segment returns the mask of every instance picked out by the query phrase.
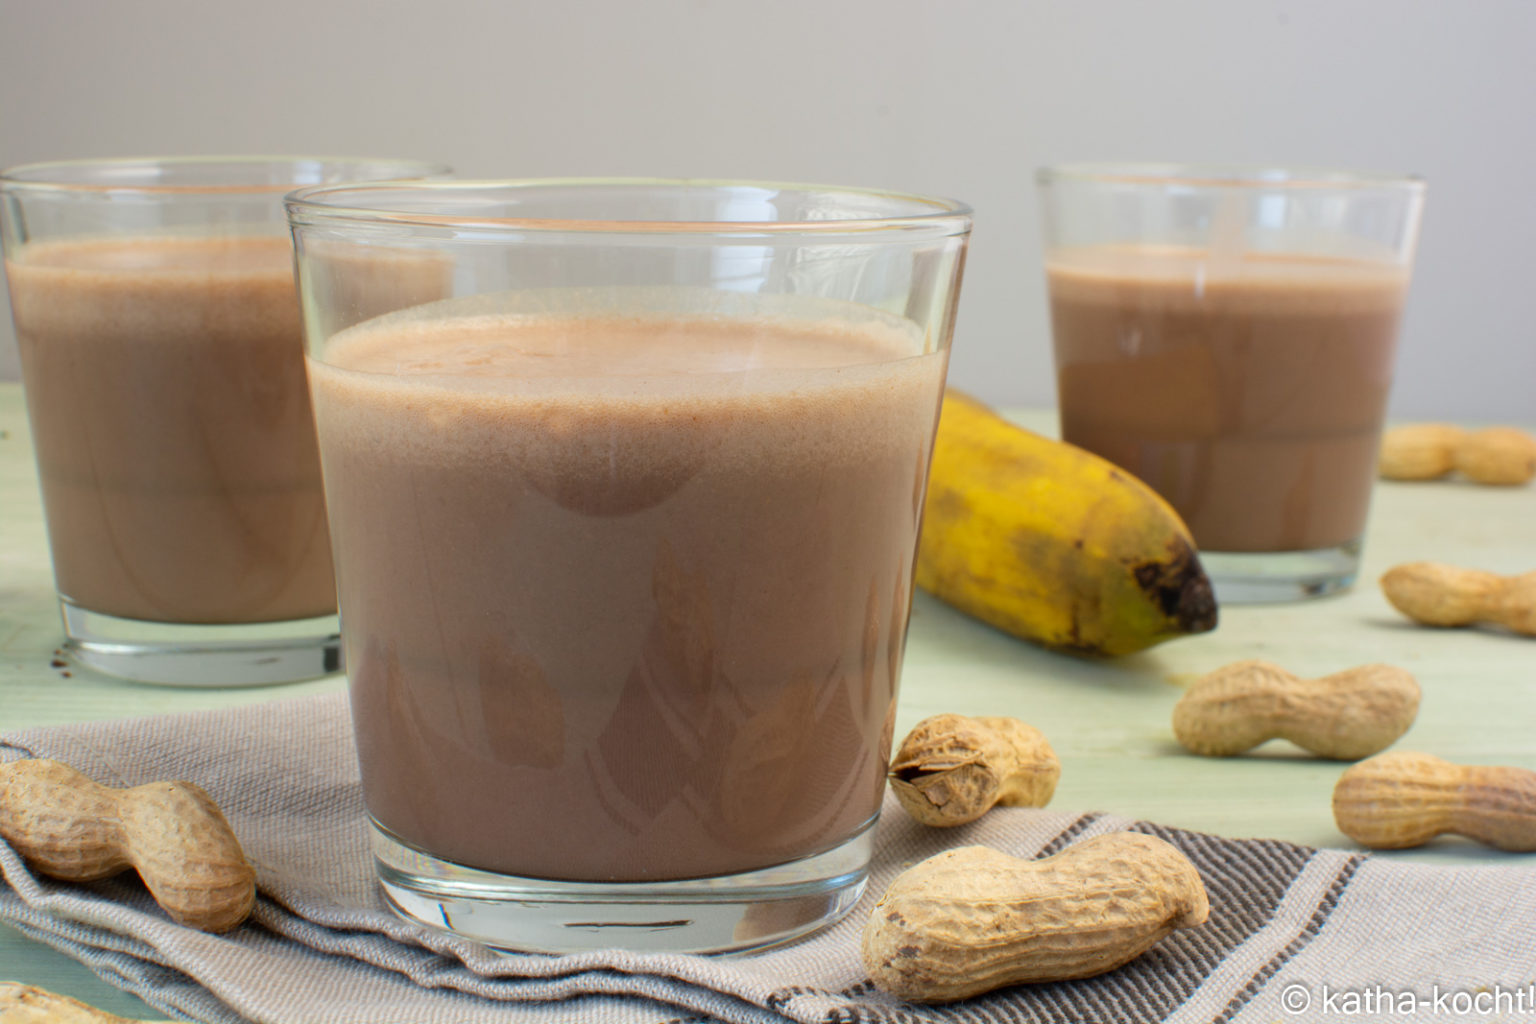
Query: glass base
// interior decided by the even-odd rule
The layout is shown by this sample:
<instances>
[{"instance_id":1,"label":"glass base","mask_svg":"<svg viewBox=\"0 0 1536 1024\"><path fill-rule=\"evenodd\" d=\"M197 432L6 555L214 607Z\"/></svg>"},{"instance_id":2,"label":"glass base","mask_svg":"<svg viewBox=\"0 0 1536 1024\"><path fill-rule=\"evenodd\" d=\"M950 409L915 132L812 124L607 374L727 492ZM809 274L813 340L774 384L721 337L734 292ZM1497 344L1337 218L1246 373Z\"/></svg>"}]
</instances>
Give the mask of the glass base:
<instances>
[{"instance_id":1,"label":"glass base","mask_svg":"<svg viewBox=\"0 0 1536 1024\"><path fill-rule=\"evenodd\" d=\"M864 889L874 833L873 822L837 848L794 862L735 875L662 882L603 883L555 881L502 875L470 868L421 853L373 822L376 869L391 908L404 919L510 951L560 953L612 948L651 952L721 953L750 951L789 941L837 921L855 905Z\"/></svg>"},{"instance_id":2,"label":"glass base","mask_svg":"<svg viewBox=\"0 0 1536 1024\"><path fill-rule=\"evenodd\" d=\"M61 611L69 654L78 663L112 676L135 681L190 687L223 687L277 684L316 678L342 671L343 660L337 615L279 622L232 625L192 625L125 619L87 610L61 598Z\"/></svg>"},{"instance_id":3,"label":"glass base","mask_svg":"<svg viewBox=\"0 0 1536 1024\"><path fill-rule=\"evenodd\" d=\"M1336 547L1301 551L1271 552L1223 552L1199 551L1200 560L1212 582L1218 606L1246 604L1291 602L1320 597L1346 590L1354 583L1358 572L1361 546L1357 540Z\"/></svg>"}]
</instances>

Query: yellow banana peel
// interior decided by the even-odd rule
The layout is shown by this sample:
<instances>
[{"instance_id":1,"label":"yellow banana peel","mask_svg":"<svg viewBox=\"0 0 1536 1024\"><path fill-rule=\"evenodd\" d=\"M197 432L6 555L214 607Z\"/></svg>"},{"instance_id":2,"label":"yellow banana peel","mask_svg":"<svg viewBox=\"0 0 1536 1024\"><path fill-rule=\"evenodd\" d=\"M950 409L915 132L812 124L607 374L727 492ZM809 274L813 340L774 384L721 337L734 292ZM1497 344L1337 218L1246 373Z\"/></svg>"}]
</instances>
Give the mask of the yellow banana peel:
<instances>
[{"instance_id":1,"label":"yellow banana peel","mask_svg":"<svg viewBox=\"0 0 1536 1024\"><path fill-rule=\"evenodd\" d=\"M916 570L916 584L945 602L1012 635L1053 649L1112 657L1131 653L1161 642L1215 629L1218 608L1188 529L1170 505L1132 474L1085 450L1035 434L1009 422L967 395L951 390L946 393L932 461Z\"/></svg>"}]
</instances>

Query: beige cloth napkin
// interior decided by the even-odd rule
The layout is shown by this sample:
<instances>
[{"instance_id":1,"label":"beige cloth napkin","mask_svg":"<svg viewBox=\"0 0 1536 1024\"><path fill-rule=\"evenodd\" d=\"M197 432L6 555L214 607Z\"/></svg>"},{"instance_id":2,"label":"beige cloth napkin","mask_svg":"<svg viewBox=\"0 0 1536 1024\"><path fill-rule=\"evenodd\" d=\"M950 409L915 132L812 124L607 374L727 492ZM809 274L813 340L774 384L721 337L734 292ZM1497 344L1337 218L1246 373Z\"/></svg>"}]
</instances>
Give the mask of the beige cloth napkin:
<instances>
[{"instance_id":1,"label":"beige cloth napkin","mask_svg":"<svg viewBox=\"0 0 1536 1024\"><path fill-rule=\"evenodd\" d=\"M222 937L171 924L132 875L75 886L37 877L0 841L0 918L168 1012L207 1022L378 1024L404 1022L711 1022L1084 1022L1088 1024L1348 1020L1465 1021L1499 1016L1473 1012L1473 1000L1526 998L1524 1014L1508 1013L1508 1020L1536 1019L1536 860L1512 856L1505 863L1471 868L1434 868L1271 841L1234 841L1100 815L1002 809L958 830L931 830L915 825L889 801L879 829L869 893L849 917L821 934L778 950L728 959L606 951L571 956L503 955L402 922L387 911L375 886L345 698L337 694L205 713L33 729L0 736L0 759L34 756L63 759L104 784L131 785L162 778L189 778L205 786L224 809L258 871L260 898L251 922ZM1213 904L1207 925L1175 933L1133 964L1091 980L1013 988L943 1008L904 1005L871 988L858 963L858 937L875 897L904 866L951 846L980 842L1025 857L1050 854L1084 837L1118 829L1145 831L1178 844L1201 870ZM1388 999L1392 1012L1364 1013L1362 999Z\"/></svg>"}]
</instances>

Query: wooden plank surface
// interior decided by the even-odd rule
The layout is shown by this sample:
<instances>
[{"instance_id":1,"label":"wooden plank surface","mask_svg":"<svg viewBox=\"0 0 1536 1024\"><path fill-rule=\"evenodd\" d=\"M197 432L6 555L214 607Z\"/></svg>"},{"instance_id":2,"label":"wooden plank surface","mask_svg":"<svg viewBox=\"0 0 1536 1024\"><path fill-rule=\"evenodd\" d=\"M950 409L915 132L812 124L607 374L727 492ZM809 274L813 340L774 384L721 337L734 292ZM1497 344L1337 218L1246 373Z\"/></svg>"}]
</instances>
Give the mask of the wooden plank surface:
<instances>
[{"instance_id":1,"label":"wooden plank surface","mask_svg":"<svg viewBox=\"0 0 1536 1024\"><path fill-rule=\"evenodd\" d=\"M1033 649L921 596L914 608L896 734L940 711L1016 715L1042 728L1061 756L1064 770L1053 808L1105 811L1233 836L1269 836L1313 845L1350 846L1332 823L1329 794L1342 766L1310 758L1278 741L1243 759L1213 760L1185 756L1172 740L1168 717L1182 687L1199 674L1234 660L1261 656L1311 676L1374 660L1398 664L1414 672L1425 691L1418 722L1399 745L1462 761L1536 766L1536 641L1480 630L1426 630L1409 625L1387 605L1373 581L1396 562L1429 558L1508 572L1536 569L1536 487L1494 489L1456 483L1382 484L1377 488L1360 585L1347 595L1290 605L1223 608L1220 629L1114 662L1092 662ZM186 690L118 682L76 666L52 667L60 637L30 444L19 385L0 383L0 728L209 708L340 689L343 679L258 689ZM0 926L0 977L62 991L126 1016L157 1017L150 1007L104 984L67 958ZM1425 847L1388 856L1425 863L1460 864L1513 859L1455 839ZM1018 416L1036 429L1052 430L1053 416L1038 412Z\"/></svg>"}]
</instances>

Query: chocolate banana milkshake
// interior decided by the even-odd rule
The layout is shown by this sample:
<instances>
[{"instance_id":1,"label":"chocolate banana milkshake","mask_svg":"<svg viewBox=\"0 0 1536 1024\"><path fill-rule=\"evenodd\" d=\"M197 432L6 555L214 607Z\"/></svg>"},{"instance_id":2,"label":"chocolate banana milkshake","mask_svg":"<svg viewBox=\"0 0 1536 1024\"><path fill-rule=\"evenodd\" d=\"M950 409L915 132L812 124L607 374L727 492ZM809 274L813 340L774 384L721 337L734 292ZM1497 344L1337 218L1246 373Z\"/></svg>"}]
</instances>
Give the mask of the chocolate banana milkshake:
<instances>
[{"instance_id":1,"label":"chocolate banana milkshake","mask_svg":"<svg viewBox=\"0 0 1536 1024\"><path fill-rule=\"evenodd\" d=\"M98 240L37 242L17 248L6 263L57 583L64 600L94 612L135 620L191 624L259 623L331 615L336 607L322 487L302 355L303 343L289 240L283 237L129 237ZM444 267L381 259L363 279L392 301L422 301L442 295ZM365 296L352 296L351 308L367 316Z\"/></svg>"},{"instance_id":2,"label":"chocolate banana milkshake","mask_svg":"<svg viewBox=\"0 0 1536 1024\"><path fill-rule=\"evenodd\" d=\"M7 259L7 271L59 592L66 600L94 611L125 618L184 623L246 623L321 616L336 608L319 468L303 373L301 332L287 239L275 238L139 238L30 244Z\"/></svg>"},{"instance_id":3,"label":"chocolate banana milkshake","mask_svg":"<svg viewBox=\"0 0 1536 1024\"><path fill-rule=\"evenodd\" d=\"M1132 471L1165 497L1188 523L1220 604L1287 602L1324 596L1352 587L1359 571L1380 434L1389 396L1396 344L1423 208L1425 183L1417 177L1315 168L1131 163L1059 165L1037 171L1063 437Z\"/></svg>"},{"instance_id":4,"label":"chocolate banana milkshake","mask_svg":"<svg viewBox=\"0 0 1536 1024\"><path fill-rule=\"evenodd\" d=\"M287 197L305 317L308 366L333 543L356 744L379 884L385 902L405 919L502 948L551 952L614 948L710 953L762 948L828 925L854 908L866 882L891 741L924 492L971 216L961 203L900 194L769 183L589 179L375 184L304 189ZM329 260L335 244L441 257L453 266L451 296L346 326L338 310L354 276Z\"/></svg>"},{"instance_id":5,"label":"chocolate banana milkshake","mask_svg":"<svg viewBox=\"0 0 1536 1024\"><path fill-rule=\"evenodd\" d=\"M413 161L279 156L122 158L29 164L0 171L0 231L66 648L74 661L111 675L153 683L195 686L257 685L312 678L337 671L341 655L322 485L303 359L304 338L283 196L299 185L443 175L447 168ZM387 253L336 299L333 316L359 318L444 295L446 263ZM367 246L336 246L342 262L365 257Z\"/></svg>"},{"instance_id":6,"label":"chocolate banana milkshake","mask_svg":"<svg viewBox=\"0 0 1536 1024\"><path fill-rule=\"evenodd\" d=\"M1130 470L1159 491L1184 517L1201 549L1218 552L1277 552L1327 548L1357 541L1364 529L1408 277L1406 268L1388 264L1253 252L1227 260L1203 250L1163 247L1106 246L1056 251L1047 267L1064 438Z\"/></svg>"},{"instance_id":7,"label":"chocolate banana milkshake","mask_svg":"<svg viewBox=\"0 0 1536 1024\"><path fill-rule=\"evenodd\" d=\"M842 844L872 821L881 801L925 477L947 355L888 323L716 317L520 315L436 318L428 308L343 331L309 364L339 575L358 746L369 813L400 842L460 865L515 876L610 883L728 875L802 858Z\"/></svg>"}]
</instances>

